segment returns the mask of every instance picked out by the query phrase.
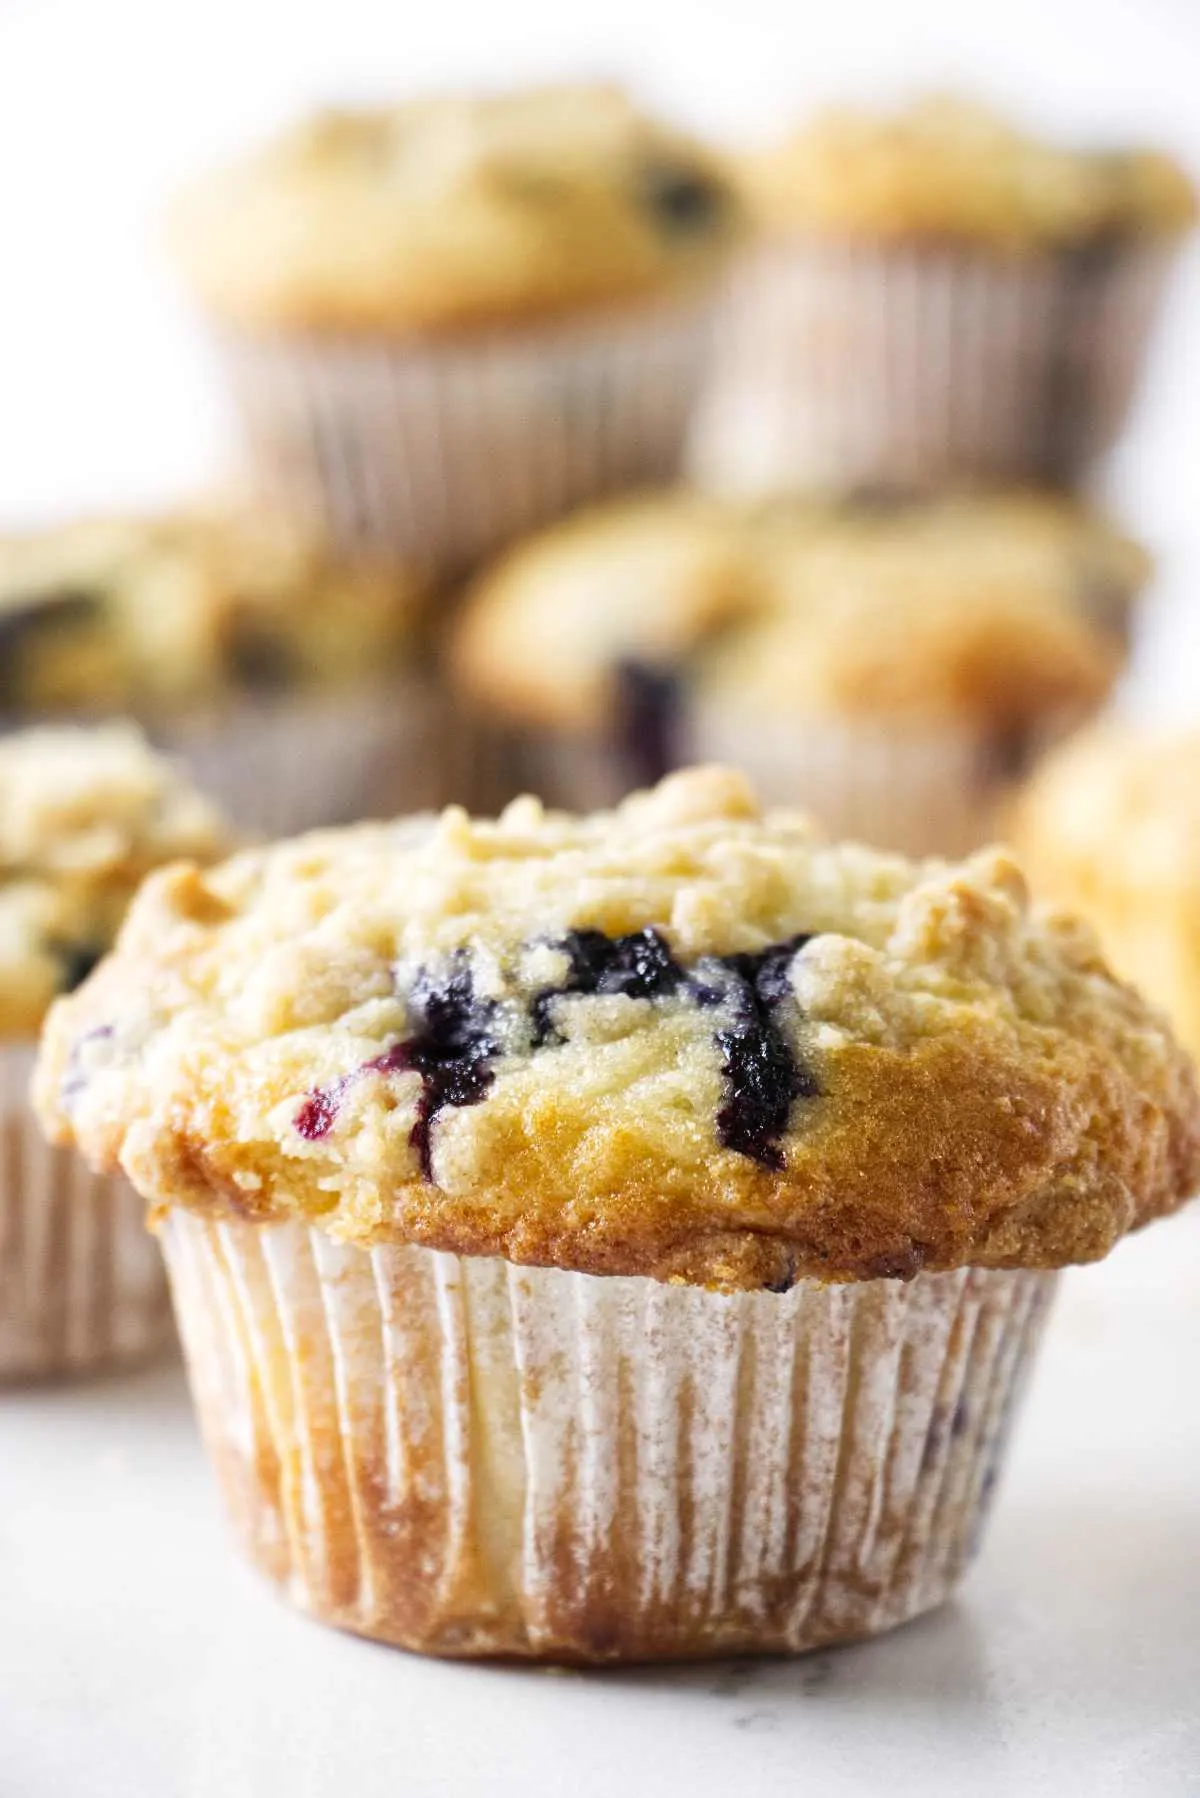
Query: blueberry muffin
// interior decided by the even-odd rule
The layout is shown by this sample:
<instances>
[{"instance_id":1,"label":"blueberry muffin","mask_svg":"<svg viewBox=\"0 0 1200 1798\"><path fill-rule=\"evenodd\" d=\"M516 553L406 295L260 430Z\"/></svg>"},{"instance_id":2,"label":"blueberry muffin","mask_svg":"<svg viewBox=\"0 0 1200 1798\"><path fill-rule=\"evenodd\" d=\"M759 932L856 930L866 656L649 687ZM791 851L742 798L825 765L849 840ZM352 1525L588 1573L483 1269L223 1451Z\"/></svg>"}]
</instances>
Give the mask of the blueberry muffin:
<instances>
[{"instance_id":1,"label":"blueberry muffin","mask_svg":"<svg viewBox=\"0 0 1200 1798\"><path fill-rule=\"evenodd\" d=\"M740 278L697 449L697 462L713 481L742 487L858 481L937 484L970 476L1075 479L1113 444L1130 409L1167 274L1196 211L1193 184L1175 161L1146 148L1078 150L1039 141L977 106L942 97L883 114L839 108L815 116L782 145L746 158L740 174L761 237Z\"/></svg>"},{"instance_id":2,"label":"blueberry muffin","mask_svg":"<svg viewBox=\"0 0 1200 1798\"><path fill-rule=\"evenodd\" d=\"M200 186L178 205L172 233L183 271L216 331L259 472L270 493L306 516L315 509L339 542L376 544L435 568L465 563L499 541L601 493L674 473L702 367L715 284L739 233L740 207L717 156L687 136L642 114L617 88L565 88L411 101L375 110L321 115Z\"/></svg>"},{"instance_id":3,"label":"blueberry muffin","mask_svg":"<svg viewBox=\"0 0 1200 1798\"><path fill-rule=\"evenodd\" d=\"M169 1305L159 1257L145 1236L142 1204L122 1179L88 1174L74 1158L44 1145L29 1114L27 1092L38 1029L54 997L73 989L108 950L135 890L149 872L178 857L204 862L228 851L229 839L209 804L125 726L95 730L37 730L0 740L0 1238L0 1377L9 1379L78 1370L143 1354L169 1339Z\"/></svg>"},{"instance_id":4,"label":"blueberry muffin","mask_svg":"<svg viewBox=\"0 0 1200 1798\"><path fill-rule=\"evenodd\" d=\"M816 114L783 143L748 159L746 178L763 222L780 229L798 228L835 239L952 242L1015 256L1048 248L1081 249L1116 238L1176 236L1190 226L1196 206L1191 182L1174 160L1148 149L1079 149L1041 141L976 104L936 96L886 114L838 107Z\"/></svg>"},{"instance_id":5,"label":"blueberry muffin","mask_svg":"<svg viewBox=\"0 0 1200 1798\"><path fill-rule=\"evenodd\" d=\"M122 711L135 716L246 827L276 833L431 801L435 720L426 679L418 668L418 588L403 572L377 567L338 565L315 543L243 514L215 510L80 521L0 540L0 721L9 726L45 718L95 718Z\"/></svg>"},{"instance_id":6,"label":"blueberry muffin","mask_svg":"<svg viewBox=\"0 0 1200 1798\"><path fill-rule=\"evenodd\" d=\"M568 804L602 803L686 760L720 755L750 771L770 801L809 805L832 831L912 852L958 853L988 839L1006 786L1044 743L1104 699L1122 663L1130 608L1149 567L1141 549L1105 522L1065 499L1029 490L899 502L880 497L749 507L684 493L661 495L581 515L519 548L474 585L451 648L452 673L480 727L467 739L476 765L461 781L486 799L506 799L526 785Z\"/></svg>"},{"instance_id":7,"label":"blueberry muffin","mask_svg":"<svg viewBox=\"0 0 1200 1798\"><path fill-rule=\"evenodd\" d=\"M1112 980L1086 927L1032 913L1018 867L998 850L956 866L819 843L794 813L762 814L740 777L712 769L679 774L611 813L575 818L523 798L492 823L465 814L345 830L155 877L141 893L112 957L50 1015L36 1083L41 1114L55 1139L130 1177L154 1210L170 1266L200 1417L247 1550L298 1602L330 1622L427 1652L599 1661L799 1649L888 1627L942 1600L971 1552L1058 1267L1103 1256L1124 1233L1176 1208L1200 1176L1200 1102L1188 1059L1134 992Z\"/></svg>"},{"instance_id":8,"label":"blueberry muffin","mask_svg":"<svg viewBox=\"0 0 1200 1798\"><path fill-rule=\"evenodd\" d=\"M1193 732L1149 733L1113 723L1078 737L1049 759L1033 783L1019 797L1008 820L1042 892L1089 917L1117 968L1167 1010L1192 1054L1200 1056L1200 736Z\"/></svg>"}]
</instances>

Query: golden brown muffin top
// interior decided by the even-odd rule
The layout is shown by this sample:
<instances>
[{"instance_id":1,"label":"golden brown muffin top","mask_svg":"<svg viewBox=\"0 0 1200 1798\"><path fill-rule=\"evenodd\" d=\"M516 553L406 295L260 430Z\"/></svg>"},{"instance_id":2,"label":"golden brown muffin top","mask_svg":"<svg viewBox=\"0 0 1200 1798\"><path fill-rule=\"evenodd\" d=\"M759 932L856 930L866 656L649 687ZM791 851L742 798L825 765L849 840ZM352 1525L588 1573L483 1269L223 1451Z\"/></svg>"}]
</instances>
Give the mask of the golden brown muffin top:
<instances>
[{"instance_id":1,"label":"golden brown muffin top","mask_svg":"<svg viewBox=\"0 0 1200 1798\"><path fill-rule=\"evenodd\" d=\"M857 1279L966 1265L1047 1267L1102 1256L1122 1233L1178 1205L1200 1178L1200 1101L1188 1062L1157 1015L1111 977L1085 927L1032 913L1018 867L999 850L956 866L819 843L796 814L762 814L739 776L712 768L678 775L605 815L548 814L527 798L490 823L451 809L438 819L356 827L240 855L211 872L175 867L144 887L111 958L49 1017L35 1089L42 1119L58 1141L77 1143L98 1167L123 1167L150 1204L260 1220L300 1218L360 1245L407 1242L600 1273L645 1274L726 1289L786 1286L799 1276Z\"/></svg>"},{"instance_id":2,"label":"golden brown muffin top","mask_svg":"<svg viewBox=\"0 0 1200 1798\"><path fill-rule=\"evenodd\" d=\"M840 106L817 114L780 147L747 160L743 176L754 209L768 226L849 238L966 241L1007 253L1054 246L1068 247L1140 235L1172 235L1186 230L1195 217L1195 190L1185 171L1169 157L1147 149L1073 151L1034 139L982 107L948 97L933 97L886 114Z\"/></svg>"},{"instance_id":3,"label":"golden brown muffin top","mask_svg":"<svg viewBox=\"0 0 1200 1798\"><path fill-rule=\"evenodd\" d=\"M1123 886L1142 885L1149 890L1200 891L1200 733L1193 731L1152 731L1110 721L1072 739L1049 757L1016 803L1012 821L1024 840L1036 845L1039 862L1054 861L1080 890L1117 878Z\"/></svg>"},{"instance_id":4,"label":"golden brown muffin top","mask_svg":"<svg viewBox=\"0 0 1200 1798\"><path fill-rule=\"evenodd\" d=\"M0 714L97 713L124 708L149 716L180 705L215 704L240 692L258 696L329 684L385 668L402 657L413 633L418 594L412 581L391 569L337 566L319 546L252 515L214 510L89 519L0 539Z\"/></svg>"},{"instance_id":5,"label":"golden brown muffin top","mask_svg":"<svg viewBox=\"0 0 1200 1798\"><path fill-rule=\"evenodd\" d=\"M598 507L552 527L511 552L475 583L450 655L457 680L483 707L519 723L570 728L609 726L620 708L623 672L639 667L681 678L694 704L781 718L824 716L965 724L1003 731L1091 707L1108 692L1124 656L1112 623L1127 607L1149 572L1148 558L1130 539L1072 502L1045 493L1014 491L898 503L789 503L757 508L680 493Z\"/></svg>"},{"instance_id":6,"label":"golden brown muffin top","mask_svg":"<svg viewBox=\"0 0 1200 1798\"><path fill-rule=\"evenodd\" d=\"M1087 915L1119 969L1168 1010L1193 1054L1200 1054L1200 732L1140 731L1114 722L1078 736L1049 758L1012 808L1010 825L1042 893Z\"/></svg>"},{"instance_id":7,"label":"golden brown muffin top","mask_svg":"<svg viewBox=\"0 0 1200 1798\"><path fill-rule=\"evenodd\" d=\"M75 986L110 946L134 891L148 872L178 857L207 861L228 853L232 841L209 804L165 760L152 754L137 732L124 725L111 725L93 731L45 728L0 738L0 1038L34 1036L54 996Z\"/></svg>"},{"instance_id":8,"label":"golden brown muffin top","mask_svg":"<svg viewBox=\"0 0 1200 1798\"><path fill-rule=\"evenodd\" d=\"M247 161L211 178L178 206L172 235L181 264L204 304L227 322L254 329L434 332L542 318L665 294L712 275L738 235L740 208L719 159L692 139L640 113L626 95L611 87L550 87L521 92L426 99L369 111L333 113L311 119Z\"/></svg>"}]
</instances>

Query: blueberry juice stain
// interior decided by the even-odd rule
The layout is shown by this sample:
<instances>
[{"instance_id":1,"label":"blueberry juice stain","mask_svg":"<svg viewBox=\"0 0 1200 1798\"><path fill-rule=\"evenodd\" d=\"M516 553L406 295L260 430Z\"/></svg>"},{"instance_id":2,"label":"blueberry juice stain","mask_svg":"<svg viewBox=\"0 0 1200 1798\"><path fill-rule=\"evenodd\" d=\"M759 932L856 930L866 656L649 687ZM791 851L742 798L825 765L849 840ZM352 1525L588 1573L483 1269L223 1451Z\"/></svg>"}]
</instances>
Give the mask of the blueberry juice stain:
<instances>
[{"instance_id":1,"label":"blueberry juice stain","mask_svg":"<svg viewBox=\"0 0 1200 1798\"><path fill-rule=\"evenodd\" d=\"M798 1099L818 1097L820 1090L812 1073L800 1063L780 1026L777 1011L790 994L790 968L795 956L812 937L801 934L758 952L729 955L713 962L714 979L696 987L700 1004L723 1004L732 1020L715 1030L714 1039L721 1056L724 1096L716 1121L720 1143L777 1172L785 1166L779 1140L787 1128L792 1105Z\"/></svg>"},{"instance_id":2,"label":"blueberry juice stain","mask_svg":"<svg viewBox=\"0 0 1200 1798\"><path fill-rule=\"evenodd\" d=\"M307 1141L321 1140L334 1128L345 1092L365 1076L415 1072L422 1082L416 1117L410 1136L425 1178L432 1181L432 1127L446 1107L479 1104L494 1080L493 1062L500 1052L496 1002L476 995L473 976L463 953L457 955L446 978L438 982L422 970L415 983L408 1003L418 1023L414 1032L326 1087L312 1091L294 1118L295 1129Z\"/></svg>"}]
</instances>

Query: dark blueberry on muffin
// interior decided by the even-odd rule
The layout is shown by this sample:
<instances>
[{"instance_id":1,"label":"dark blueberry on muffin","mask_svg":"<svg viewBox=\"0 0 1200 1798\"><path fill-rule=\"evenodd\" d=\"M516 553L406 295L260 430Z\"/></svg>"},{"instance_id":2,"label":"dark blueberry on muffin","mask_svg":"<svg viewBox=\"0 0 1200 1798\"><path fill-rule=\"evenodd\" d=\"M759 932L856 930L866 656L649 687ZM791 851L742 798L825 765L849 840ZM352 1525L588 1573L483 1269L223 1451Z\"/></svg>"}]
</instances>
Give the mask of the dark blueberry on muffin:
<instances>
[{"instance_id":1,"label":"dark blueberry on muffin","mask_svg":"<svg viewBox=\"0 0 1200 1798\"><path fill-rule=\"evenodd\" d=\"M543 990L535 996L530 1010L535 1047L555 1039L552 1010L558 998L578 994L606 994L648 999L674 993L684 977L660 932L650 928L615 939L598 930L573 931L554 946L567 955L570 969L563 985Z\"/></svg>"},{"instance_id":2,"label":"dark blueberry on muffin","mask_svg":"<svg viewBox=\"0 0 1200 1798\"><path fill-rule=\"evenodd\" d=\"M663 161L646 163L638 175L638 190L641 201L666 231L675 234L703 234L724 223L729 213L729 191L721 182L702 172Z\"/></svg>"},{"instance_id":3,"label":"dark blueberry on muffin","mask_svg":"<svg viewBox=\"0 0 1200 1798\"><path fill-rule=\"evenodd\" d=\"M620 753L631 776L639 784L654 784L679 764L682 759L682 728L684 705L684 683L680 671L629 658L619 659L614 670L615 704L615 734Z\"/></svg>"}]
</instances>

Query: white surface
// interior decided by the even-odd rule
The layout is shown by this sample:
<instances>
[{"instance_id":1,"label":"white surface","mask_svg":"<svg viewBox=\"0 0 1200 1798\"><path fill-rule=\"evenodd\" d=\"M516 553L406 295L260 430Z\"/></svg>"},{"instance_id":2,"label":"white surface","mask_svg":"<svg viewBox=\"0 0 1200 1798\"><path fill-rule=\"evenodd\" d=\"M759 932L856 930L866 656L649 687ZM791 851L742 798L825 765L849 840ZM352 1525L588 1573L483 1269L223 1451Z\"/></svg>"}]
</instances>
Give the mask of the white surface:
<instances>
[{"instance_id":1,"label":"white surface","mask_svg":"<svg viewBox=\"0 0 1200 1798\"><path fill-rule=\"evenodd\" d=\"M1183 1217L1125 1245L1106 1266L1071 1275L1050 1333L982 1557L955 1604L878 1642L789 1662L583 1675L431 1663L332 1633L292 1613L234 1559L196 1440L179 1370L168 1369L66 1389L0 1394L0 1790L4 1798L522 1798L633 1798L803 1795L867 1798L1185 1798L1200 1791L1200 1401L1200 1215Z\"/></svg>"}]
</instances>

